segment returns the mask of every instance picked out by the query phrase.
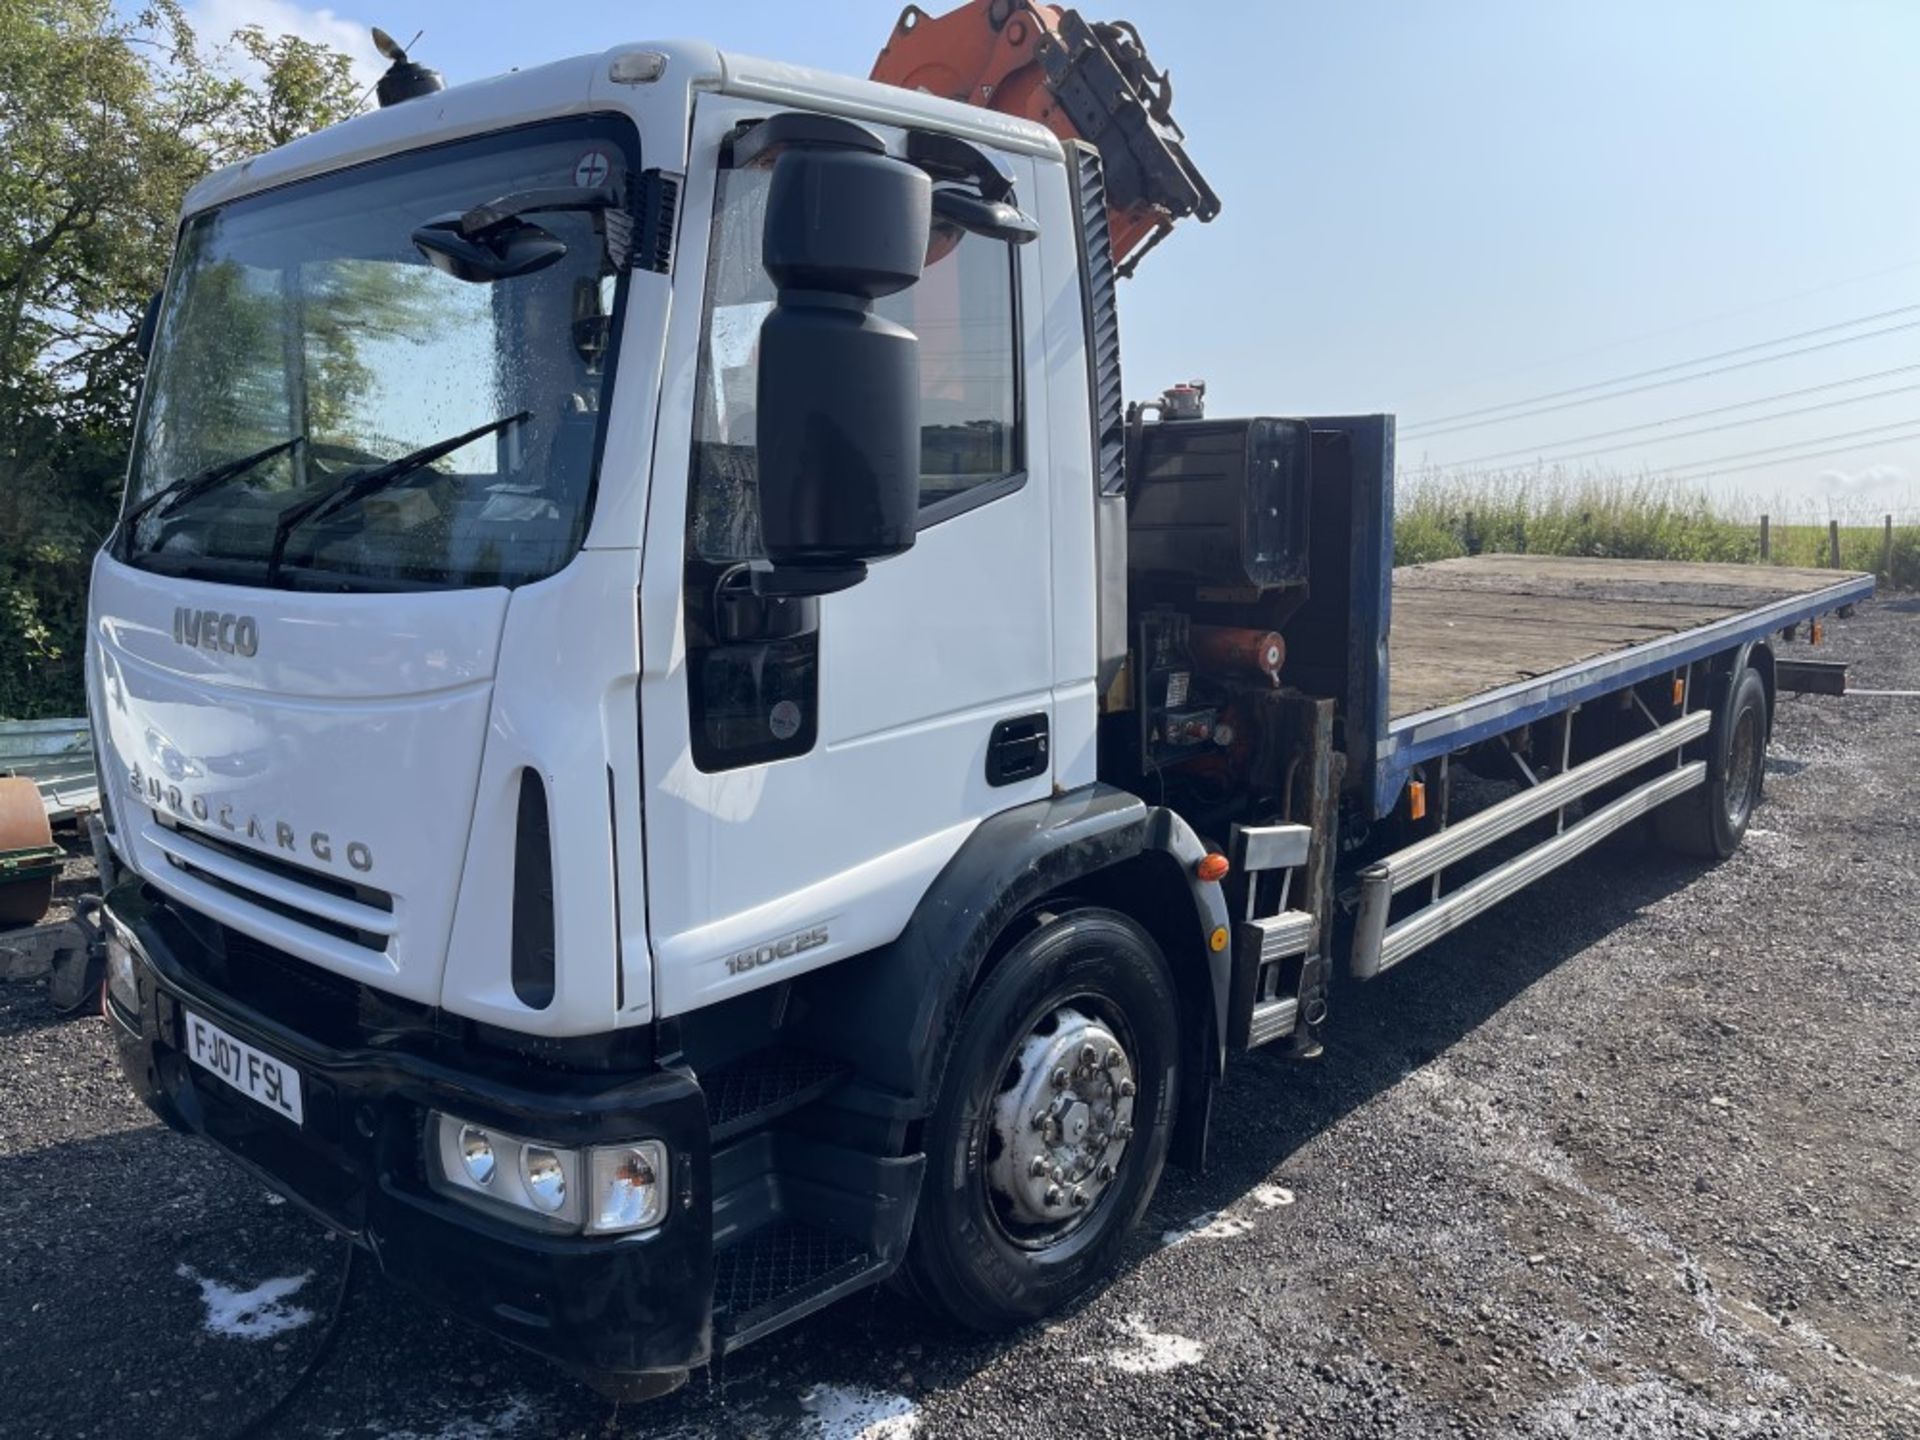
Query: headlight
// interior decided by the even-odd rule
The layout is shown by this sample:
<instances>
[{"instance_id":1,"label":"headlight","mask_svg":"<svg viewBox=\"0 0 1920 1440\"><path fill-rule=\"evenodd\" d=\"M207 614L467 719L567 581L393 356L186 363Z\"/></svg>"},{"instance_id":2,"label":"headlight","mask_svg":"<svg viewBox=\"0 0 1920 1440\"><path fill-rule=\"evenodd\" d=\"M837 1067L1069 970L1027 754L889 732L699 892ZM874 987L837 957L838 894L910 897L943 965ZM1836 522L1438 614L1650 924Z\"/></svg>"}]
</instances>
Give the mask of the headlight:
<instances>
[{"instance_id":1,"label":"headlight","mask_svg":"<svg viewBox=\"0 0 1920 1440\"><path fill-rule=\"evenodd\" d=\"M466 1175L475 1183L483 1187L491 1184L496 1168L496 1160L491 1139L487 1132L475 1126L463 1126L460 1132L458 1142L461 1164Z\"/></svg>"},{"instance_id":2,"label":"headlight","mask_svg":"<svg viewBox=\"0 0 1920 1440\"><path fill-rule=\"evenodd\" d=\"M429 1180L435 1190L463 1202L509 1214L534 1225L609 1234L651 1229L665 1220L668 1194L668 1151L663 1141L650 1140L578 1150L543 1143L435 1112L429 1119Z\"/></svg>"},{"instance_id":3,"label":"headlight","mask_svg":"<svg viewBox=\"0 0 1920 1440\"><path fill-rule=\"evenodd\" d=\"M631 1145L595 1147L590 1153L591 1203L587 1227L591 1233L610 1233L647 1229L660 1223L665 1216L668 1186L666 1145L658 1141L646 1141Z\"/></svg>"},{"instance_id":4,"label":"headlight","mask_svg":"<svg viewBox=\"0 0 1920 1440\"><path fill-rule=\"evenodd\" d=\"M137 1017L140 1013L141 1005L136 973L136 963L132 947L110 921L105 928L106 975L108 992L111 998L126 1014Z\"/></svg>"},{"instance_id":5,"label":"headlight","mask_svg":"<svg viewBox=\"0 0 1920 1440\"><path fill-rule=\"evenodd\" d=\"M558 1153L550 1148L530 1145L523 1148L521 1158L522 1177L531 1201L536 1208L547 1213L558 1213L565 1205L568 1199L565 1169Z\"/></svg>"}]
</instances>

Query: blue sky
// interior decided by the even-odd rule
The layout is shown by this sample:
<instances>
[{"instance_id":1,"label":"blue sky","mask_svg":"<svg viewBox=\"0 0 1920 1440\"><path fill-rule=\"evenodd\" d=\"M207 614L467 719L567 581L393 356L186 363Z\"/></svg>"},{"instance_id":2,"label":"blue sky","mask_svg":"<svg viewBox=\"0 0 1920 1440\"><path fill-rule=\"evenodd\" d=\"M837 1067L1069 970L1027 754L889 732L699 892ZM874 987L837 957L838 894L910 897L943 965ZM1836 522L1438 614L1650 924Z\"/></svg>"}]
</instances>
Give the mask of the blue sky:
<instances>
[{"instance_id":1,"label":"blue sky","mask_svg":"<svg viewBox=\"0 0 1920 1440\"><path fill-rule=\"evenodd\" d=\"M1547 0L1321 0L1239 5L1116 0L1087 9L1088 18L1132 18L1176 83L1176 113L1225 208L1212 226L1184 225L1123 289L1122 327L1131 396L1144 399L1179 378L1205 377L1214 414L1391 411L1401 416L1403 472L1427 462L1513 464L1601 450L1571 466L1669 470L1784 511L1896 512L1919 518L1920 356L1920 184L1915 183L1920 5L1908 0L1619 0L1583 5ZM419 0L304 10L288 0L203 0L191 7L207 33L250 20L354 46L374 72L366 25L423 37L414 52L456 82L629 40L696 34L733 48L864 74L900 8L891 1L485 5ZM1656 369L1640 393L1589 403L1619 385L1540 402L1564 408L1498 424L1458 416ZM1656 386L1708 366L1665 368L1732 350L1727 374Z\"/></svg>"}]
</instances>

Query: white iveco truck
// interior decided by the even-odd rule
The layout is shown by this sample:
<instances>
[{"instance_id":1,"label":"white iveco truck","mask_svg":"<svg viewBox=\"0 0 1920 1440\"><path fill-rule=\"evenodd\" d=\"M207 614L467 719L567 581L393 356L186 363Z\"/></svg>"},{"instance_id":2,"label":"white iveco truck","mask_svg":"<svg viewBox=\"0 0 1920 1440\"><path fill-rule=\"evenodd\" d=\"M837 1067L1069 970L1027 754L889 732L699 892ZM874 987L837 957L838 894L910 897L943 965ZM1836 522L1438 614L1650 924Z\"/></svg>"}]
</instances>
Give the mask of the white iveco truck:
<instances>
[{"instance_id":1,"label":"white iveco truck","mask_svg":"<svg viewBox=\"0 0 1920 1440\"><path fill-rule=\"evenodd\" d=\"M1172 1159L1197 1165L1228 1053L1260 1044L1316 1055L1335 970L1370 978L1620 827L1641 821L1693 855L1728 854L1758 797L1781 637L1870 587L1836 573L1494 558L1392 572L1390 419L1194 418L1194 391L1124 414L1114 318L1116 255L1212 209L1133 32L1020 0L975 0L958 32L910 7L879 73L926 72L912 87L838 78L686 44L634 46L449 89L402 56L375 111L210 177L191 194L158 308L125 509L94 570L87 682L113 844L128 873L109 897L108 1009L131 1081L169 1123L211 1139L414 1289L619 1393L644 1394L856 1289L893 1276L965 1324L1024 1323L1096 1284Z\"/></svg>"}]
</instances>

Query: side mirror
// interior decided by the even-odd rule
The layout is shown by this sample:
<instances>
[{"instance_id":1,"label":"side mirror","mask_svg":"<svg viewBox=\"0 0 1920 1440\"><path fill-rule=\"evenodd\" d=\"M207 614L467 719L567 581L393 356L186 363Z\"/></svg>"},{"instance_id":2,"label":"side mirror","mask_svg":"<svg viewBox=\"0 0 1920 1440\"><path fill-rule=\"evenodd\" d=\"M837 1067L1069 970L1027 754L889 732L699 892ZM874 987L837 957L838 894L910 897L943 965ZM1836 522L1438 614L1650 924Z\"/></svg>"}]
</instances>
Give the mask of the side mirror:
<instances>
[{"instance_id":1,"label":"side mirror","mask_svg":"<svg viewBox=\"0 0 1920 1440\"><path fill-rule=\"evenodd\" d=\"M460 280L475 283L488 283L529 274L555 263L567 254L567 244L541 226L529 221L508 218L476 235L467 233L466 216L455 214L437 218L413 230L411 239L432 266Z\"/></svg>"},{"instance_id":2,"label":"side mirror","mask_svg":"<svg viewBox=\"0 0 1920 1440\"><path fill-rule=\"evenodd\" d=\"M135 351L143 363L150 360L157 329L158 318L163 298L163 292L155 292L147 302L135 338Z\"/></svg>"},{"instance_id":3,"label":"side mirror","mask_svg":"<svg viewBox=\"0 0 1920 1440\"><path fill-rule=\"evenodd\" d=\"M920 462L918 341L911 332L873 313L872 301L912 286L920 276L930 230L931 184L924 170L888 156L880 139L859 125L829 117L794 114L764 120L735 144L735 164L751 164L773 155L761 259L778 295L759 332L756 441L761 529L767 565L754 571L755 588L764 594L820 595L846 588L864 579L868 563L909 549L916 537Z\"/></svg>"}]
</instances>

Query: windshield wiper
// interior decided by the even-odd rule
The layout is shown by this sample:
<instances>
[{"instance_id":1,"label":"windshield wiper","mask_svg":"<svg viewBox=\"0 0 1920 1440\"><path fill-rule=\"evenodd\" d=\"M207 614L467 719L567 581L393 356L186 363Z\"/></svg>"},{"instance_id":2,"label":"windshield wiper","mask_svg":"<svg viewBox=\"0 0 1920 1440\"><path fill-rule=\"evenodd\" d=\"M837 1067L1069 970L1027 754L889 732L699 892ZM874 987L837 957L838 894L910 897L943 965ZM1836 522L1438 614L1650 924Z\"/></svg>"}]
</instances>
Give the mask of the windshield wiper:
<instances>
[{"instance_id":1,"label":"windshield wiper","mask_svg":"<svg viewBox=\"0 0 1920 1440\"><path fill-rule=\"evenodd\" d=\"M378 466L349 473L313 495L287 508L277 519L267 566L268 583L276 582L292 531L310 520L322 518L393 485L409 475L476 440L531 418L531 411L522 411L496 419L472 430L433 443Z\"/></svg>"},{"instance_id":2,"label":"windshield wiper","mask_svg":"<svg viewBox=\"0 0 1920 1440\"><path fill-rule=\"evenodd\" d=\"M122 527L130 527L150 512L164 504L163 515L244 474L278 455L290 451L305 441L305 435L298 435L246 456L219 463L168 483L127 510L121 518Z\"/></svg>"}]
</instances>

